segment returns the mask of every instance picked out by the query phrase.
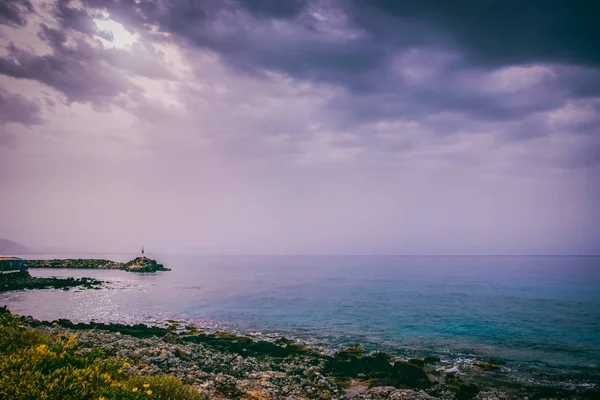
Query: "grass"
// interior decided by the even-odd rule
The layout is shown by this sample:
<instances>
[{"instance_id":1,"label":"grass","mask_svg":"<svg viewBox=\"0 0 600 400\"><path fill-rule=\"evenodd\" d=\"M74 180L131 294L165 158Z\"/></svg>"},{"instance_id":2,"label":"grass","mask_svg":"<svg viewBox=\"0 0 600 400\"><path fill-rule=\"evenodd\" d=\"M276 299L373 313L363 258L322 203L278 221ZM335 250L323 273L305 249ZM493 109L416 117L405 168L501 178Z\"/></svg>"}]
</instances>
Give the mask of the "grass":
<instances>
[{"instance_id":1,"label":"grass","mask_svg":"<svg viewBox=\"0 0 600 400\"><path fill-rule=\"evenodd\" d=\"M26 326L21 318L8 312L0 310L0 399L26 400L35 399L45 400L62 399L131 400L136 399L203 400L207 398L193 388L184 384L176 377L160 375L154 376L131 375L126 372L126 363L115 358L104 357L102 351L98 349L84 355L79 350L76 335L46 334L37 329Z\"/></svg>"}]
</instances>

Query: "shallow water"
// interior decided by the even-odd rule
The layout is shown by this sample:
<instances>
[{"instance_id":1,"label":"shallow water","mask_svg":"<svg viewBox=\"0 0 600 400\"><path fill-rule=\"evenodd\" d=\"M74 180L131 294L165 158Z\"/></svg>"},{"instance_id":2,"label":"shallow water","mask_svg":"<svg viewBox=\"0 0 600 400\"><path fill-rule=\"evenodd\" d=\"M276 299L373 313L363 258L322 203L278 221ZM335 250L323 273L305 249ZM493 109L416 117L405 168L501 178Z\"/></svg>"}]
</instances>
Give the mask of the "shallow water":
<instances>
[{"instance_id":1,"label":"shallow water","mask_svg":"<svg viewBox=\"0 0 600 400\"><path fill-rule=\"evenodd\" d=\"M473 363L477 359L493 358L505 363L504 375L516 380L559 380L565 385L598 384L600 372L600 257L416 257L370 256L181 256L149 254L174 271L154 274L138 274L109 270L30 270L33 276L87 276L109 281L108 287L102 290L40 291L16 292L0 295L0 304L5 304L14 312L42 319L67 318L78 321L129 322L149 322L173 319L192 321L201 326L247 332L275 333L334 348L357 341L372 349L383 349L405 357L438 354L444 359L440 368ZM135 255L104 255L100 257L126 261Z\"/></svg>"}]
</instances>

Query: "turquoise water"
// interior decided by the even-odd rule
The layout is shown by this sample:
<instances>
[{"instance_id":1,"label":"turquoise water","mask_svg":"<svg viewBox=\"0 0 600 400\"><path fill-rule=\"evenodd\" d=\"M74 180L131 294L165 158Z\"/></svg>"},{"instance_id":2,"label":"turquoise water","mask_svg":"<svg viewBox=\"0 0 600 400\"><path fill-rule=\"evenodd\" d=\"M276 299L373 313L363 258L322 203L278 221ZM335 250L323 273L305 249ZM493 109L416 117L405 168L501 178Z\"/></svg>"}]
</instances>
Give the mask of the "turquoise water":
<instances>
[{"instance_id":1,"label":"turquoise water","mask_svg":"<svg viewBox=\"0 0 600 400\"><path fill-rule=\"evenodd\" d=\"M88 271L32 270L32 275L91 276L110 281L109 288L98 291L33 291L0 295L0 304L6 304L15 312L44 319L63 318L117 322L152 321L179 319L218 329L285 335L333 349L356 341L371 349L383 349L404 357L438 354L442 356L441 368L450 369L482 359L502 363L506 368L500 373L518 380L555 381L576 385L598 384L600 380L600 257L477 257L309 256L170 256L149 254L174 270L166 273L139 275L117 271ZM109 257L115 259L129 259L126 255Z\"/></svg>"}]
</instances>

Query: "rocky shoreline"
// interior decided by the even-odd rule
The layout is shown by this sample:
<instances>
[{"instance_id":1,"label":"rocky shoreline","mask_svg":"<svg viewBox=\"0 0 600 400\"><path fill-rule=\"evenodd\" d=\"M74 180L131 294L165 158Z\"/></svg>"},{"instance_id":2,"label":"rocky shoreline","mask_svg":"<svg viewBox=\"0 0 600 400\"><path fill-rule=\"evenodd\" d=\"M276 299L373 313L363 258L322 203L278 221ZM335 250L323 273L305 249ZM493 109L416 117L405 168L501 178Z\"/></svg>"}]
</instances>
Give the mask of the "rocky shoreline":
<instances>
[{"instance_id":1,"label":"rocky shoreline","mask_svg":"<svg viewBox=\"0 0 600 400\"><path fill-rule=\"evenodd\" d=\"M42 260L25 260L23 265L27 268L47 268L70 269L116 269L131 272L147 272L170 271L170 269L165 267L154 260L147 257L138 257L126 263L117 262L109 260L99 259L64 259Z\"/></svg>"},{"instance_id":2,"label":"rocky shoreline","mask_svg":"<svg viewBox=\"0 0 600 400\"><path fill-rule=\"evenodd\" d=\"M0 293L9 291L22 290L45 289L57 289L68 290L71 288L79 287L89 289L99 289L103 282L92 278L63 278L49 277L45 278L35 277L31 277L29 273L25 271L21 271L12 274L0 275Z\"/></svg>"},{"instance_id":3,"label":"rocky shoreline","mask_svg":"<svg viewBox=\"0 0 600 400\"><path fill-rule=\"evenodd\" d=\"M464 381L454 373L441 373L428 366L440 360L435 356L401 362L382 352L367 353L358 345L349 347L332 355L327 355L315 349L284 338L269 341L222 332L207 333L191 325L183 327L174 322L164 326L129 325L96 323L74 323L65 319L53 321L39 321L29 317L20 317L23 323L44 333L68 335L77 332L82 353L100 351L107 356L123 359L128 363L130 373L150 375L165 374L174 376L194 387L208 398L229 399L389 399L458 400L475 399L591 399L600 397L599 389L571 391L545 387L525 387L499 383ZM493 364L480 364L482 371L501 367Z\"/></svg>"}]
</instances>

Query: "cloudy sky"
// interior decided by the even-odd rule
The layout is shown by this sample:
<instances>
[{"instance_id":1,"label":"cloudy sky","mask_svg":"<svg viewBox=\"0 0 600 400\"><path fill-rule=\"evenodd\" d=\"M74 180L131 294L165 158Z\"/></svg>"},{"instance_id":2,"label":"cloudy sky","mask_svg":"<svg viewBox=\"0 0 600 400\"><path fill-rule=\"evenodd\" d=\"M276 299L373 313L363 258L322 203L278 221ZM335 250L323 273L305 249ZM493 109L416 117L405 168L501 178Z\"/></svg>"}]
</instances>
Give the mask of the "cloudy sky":
<instances>
[{"instance_id":1,"label":"cloudy sky","mask_svg":"<svg viewBox=\"0 0 600 400\"><path fill-rule=\"evenodd\" d=\"M422 1L328 0L2 0L0 10L0 236L34 247L62 247L75 250L136 251L141 244L156 252L371 254L591 254L600 252L600 68L599 2L588 0L506 1L494 0Z\"/></svg>"}]
</instances>

